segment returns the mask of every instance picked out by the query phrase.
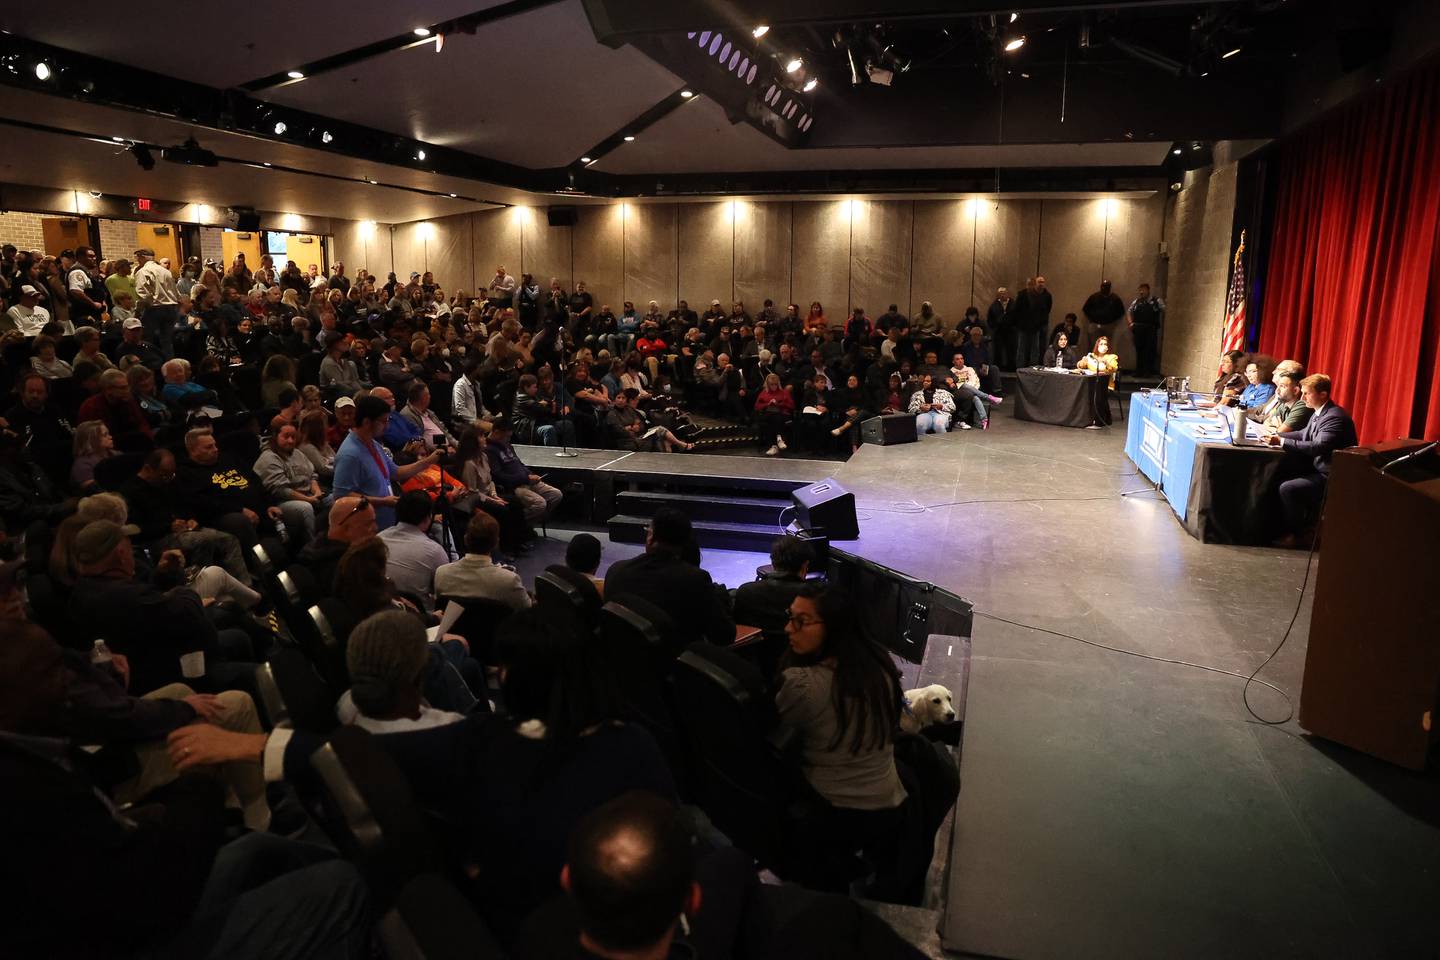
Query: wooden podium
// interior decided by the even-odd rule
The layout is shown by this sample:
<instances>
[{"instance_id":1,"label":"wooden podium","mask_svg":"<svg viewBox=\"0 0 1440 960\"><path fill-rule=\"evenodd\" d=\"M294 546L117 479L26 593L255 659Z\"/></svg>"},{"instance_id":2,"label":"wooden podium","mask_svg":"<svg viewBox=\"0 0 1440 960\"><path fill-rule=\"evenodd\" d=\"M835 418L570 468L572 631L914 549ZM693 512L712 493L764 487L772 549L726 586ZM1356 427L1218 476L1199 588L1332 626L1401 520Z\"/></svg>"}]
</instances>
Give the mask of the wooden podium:
<instances>
[{"instance_id":1,"label":"wooden podium","mask_svg":"<svg viewBox=\"0 0 1440 960\"><path fill-rule=\"evenodd\" d=\"M1422 770L1440 728L1440 451L1433 451L1381 474L1382 467L1425 445L1423 441L1401 440L1336 452L1332 465L1300 704L1299 724L1313 733L1408 768Z\"/></svg>"}]
</instances>

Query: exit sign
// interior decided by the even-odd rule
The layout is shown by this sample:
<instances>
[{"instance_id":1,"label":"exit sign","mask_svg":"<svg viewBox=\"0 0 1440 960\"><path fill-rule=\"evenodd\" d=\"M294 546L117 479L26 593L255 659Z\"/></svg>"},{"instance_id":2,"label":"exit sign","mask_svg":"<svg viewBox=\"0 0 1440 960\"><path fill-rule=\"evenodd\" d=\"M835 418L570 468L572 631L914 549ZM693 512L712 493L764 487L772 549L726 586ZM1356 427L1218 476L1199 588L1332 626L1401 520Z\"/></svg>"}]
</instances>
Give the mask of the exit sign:
<instances>
[{"instance_id":1,"label":"exit sign","mask_svg":"<svg viewBox=\"0 0 1440 960\"><path fill-rule=\"evenodd\" d=\"M152 208L152 203L150 199L142 198L138 198L136 202L136 209L140 211L150 211Z\"/></svg>"}]
</instances>

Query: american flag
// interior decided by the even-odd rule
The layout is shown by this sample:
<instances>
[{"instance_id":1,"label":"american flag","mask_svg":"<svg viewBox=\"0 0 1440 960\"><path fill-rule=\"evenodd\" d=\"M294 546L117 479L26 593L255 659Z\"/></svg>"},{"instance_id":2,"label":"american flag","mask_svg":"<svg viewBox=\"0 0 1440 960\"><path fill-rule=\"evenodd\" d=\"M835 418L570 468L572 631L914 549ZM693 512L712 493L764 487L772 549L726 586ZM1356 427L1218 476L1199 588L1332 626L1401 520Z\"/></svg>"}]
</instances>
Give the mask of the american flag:
<instances>
[{"instance_id":1,"label":"american flag","mask_svg":"<svg viewBox=\"0 0 1440 960\"><path fill-rule=\"evenodd\" d=\"M1231 285L1227 299L1222 338L1222 354L1235 350L1243 350L1246 336L1246 309L1245 276L1243 261L1245 235L1243 231L1234 256Z\"/></svg>"}]
</instances>

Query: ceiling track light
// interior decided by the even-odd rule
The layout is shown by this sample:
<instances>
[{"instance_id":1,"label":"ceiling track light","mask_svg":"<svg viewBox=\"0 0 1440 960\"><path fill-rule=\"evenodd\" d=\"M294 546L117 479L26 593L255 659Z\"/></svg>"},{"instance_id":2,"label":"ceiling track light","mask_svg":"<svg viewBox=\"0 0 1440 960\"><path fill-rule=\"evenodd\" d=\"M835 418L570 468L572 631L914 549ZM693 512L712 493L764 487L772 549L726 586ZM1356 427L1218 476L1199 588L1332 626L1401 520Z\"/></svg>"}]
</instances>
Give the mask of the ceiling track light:
<instances>
[{"instance_id":1,"label":"ceiling track light","mask_svg":"<svg viewBox=\"0 0 1440 960\"><path fill-rule=\"evenodd\" d=\"M35 64L34 71L36 78L42 81L46 81L50 79L53 74L52 69L48 63L44 61L40 61Z\"/></svg>"},{"instance_id":2,"label":"ceiling track light","mask_svg":"<svg viewBox=\"0 0 1440 960\"><path fill-rule=\"evenodd\" d=\"M694 93L688 89L686 90L680 90L679 96L683 99L690 99L694 97Z\"/></svg>"},{"instance_id":3,"label":"ceiling track light","mask_svg":"<svg viewBox=\"0 0 1440 960\"><path fill-rule=\"evenodd\" d=\"M1026 42L1026 36L1020 35L1012 38L1005 42L1004 49L1007 52L1015 52L1022 48Z\"/></svg>"},{"instance_id":4,"label":"ceiling track light","mask_svg":"<svg viewBox=\"0 0 1440 960\"><path fill-rule=\"evenodd\" d=\"M752 31L752 36L757 40L763 37L769 32L770 28L768 25L761 24L756 26Z\"/></svg>"},{"instance_id":5,"label":"ceiling track light","mask_svg":"<svg viewBox=\"0 0 1440 960\"><path fill-rule=\"evenodd\" d=\"M327 130L322 132L321 138L322 144L330 144L334 139L333 135Z\"/></svg>"},{"instance_id":6,"label":"ceiling track light","mask_svg":"<svg viewBox=\"0 0 1440 960\"><path fill-rule=\"evenodd\" d=\"M1241 53L1242 47L1236 47L1223 54L1221 59L1229 59Z\"/></svg>"},{"instance_id":7,"label":"ceiling track light","mask_svg":"<svg viewBox=\"0 0 1440 960\"><path fill-rule=\"evenodd\" d=\"M275 123L273 128L275 135L281 135L285 134L288 128L287 124L282 121Z\"/></svg>"},{"instance_id":8,"label":"ceiling track light","mask_svg":"<svg viewBox=\"0 0 1440 960\"><path fill-rule=\"evenodd\" d=\"M787 62L785 66L785 71L792 74L797 72L803 67L803 60L799 57L794 57Z\"/></svg>"},{"instance_id":9,"label":"ceiling track light","mask_svg":"<svg viewBox=\"0 0 1440 960\"><path fill-rule=\"evenodd\" d=\"M634 142L636 138L634 135L625 135L623 139L626 142Z\"/></svg>"},{"instance_id":10,"label":"ceiling track light","mask_svg":"<svg viewBox=\"0 0 1440 960\"><path fill-rule=\"evenodd\" d=\"M427 27L417 27L412 31L415 36L422 38L429 37L432 31Z\"/></svg>"},{"instance_id":11,"label":"ceiling track light","mask_svg":"<svg viewBox=\"0 0 1440 960\"><path fill-rule=\"evenodd\" d=\"M298 70L291 70L287 72L286 76L292 80L301 80L305 78L305 74Z\"/></svg>"},{"instance_id":12,"label":"ceiling track light","mask_svg":"<svg viewBox=\"0 0 1440 960\"><path fill-rule=\"evenodd\" d=\"M425 150L421 149L417 151L416 157L418 161L422 161L426 160L427 154Z\"/></svg>"},{"instance_id":13,"label":"ceiling track light","mask_svg":"<svg viewBox=\"0 0 1440 960\"><path fill-rule=\"evenodd\" d=\"M818 79L814 78L811 78L806 81L802 88L803 92L812 92L818 85Z\"/></svg>"}]
</instances>

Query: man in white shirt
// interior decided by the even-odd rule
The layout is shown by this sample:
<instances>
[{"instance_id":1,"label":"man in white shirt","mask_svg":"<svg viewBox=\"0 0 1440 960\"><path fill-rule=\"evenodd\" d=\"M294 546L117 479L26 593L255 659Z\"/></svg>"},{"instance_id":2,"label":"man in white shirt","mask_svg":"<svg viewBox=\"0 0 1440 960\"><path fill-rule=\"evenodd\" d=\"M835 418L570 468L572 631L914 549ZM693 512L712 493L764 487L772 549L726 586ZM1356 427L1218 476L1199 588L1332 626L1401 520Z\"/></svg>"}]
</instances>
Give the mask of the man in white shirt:
<instances>
[{"instance_id":1,"label":"man in white shirt","mask_svg":"<svg viewBox=\"0 0 1440 960\"><path fill-rule=\"evenodd\" d=\"M477 373L483 362L483 356L475 355L466 359L462 374L455 382L452 391L451 423L457 434L462 436L467 431L485 423L487 428L492 415L485 407L477 379Z\"/></svg>"},{"instance_id":2,"label":"man in white shirt","mask_svg":"<svg viewBox=\"0 0 1440 960\"><path fill-rule=\"evenodd\" d=\"M533 603L518 574L512 569L494 564L490 556L497 545L499 530L498 522L485 511L476 510L467 527L465 534L466 555L454 563L444 565L435 572L435 595L457 600L463 605L465 599L481 599L501 603L517 610L527 609Z\"/></svg>"},{"instance_id":3,"label":"man in white shirt","mask_svg":"<svg viewBox=\"0 0 1440 960\"><path fill-rule=\"evenodd\" d=\"M507 273L504 265L499 265L495 276L487 289L493 294L490 298L490 304L499 307L512 307L516 283L515 278Z\"/></svg>"},{"instance_id":4,"label":"man in white shirt","mask_svg":"<svg viewBox=\"0 0 1440 960\"><path fill-rule=\"evenodd\" d=\"M5 313L3 321L0 325L0 332L7 332L12 329L17 330L29 339L35 337L51 319L50 314L42 307L38 306L40 295L38 289L31 285L21 285L19 301Z\"/></svg>"},{"instance_id":5,"label":"man in white shirt","mask_svg":"<svg viewBox=\"0 0 1440 960\"><path fill-rule=\"evenodd\" d=\"M396 505L396 524L378 534L388 550L386 574L398 591L421 601L427 612L434 607L434 585L436 571L453 559L445 548L430 536L435 507L428 493L413 489L401 495Z\"/></svg>"},{"instance_id":6,"label":"man in white shirt","mask_svg":"<svg viewBox=\"0 0 1440 960\"><path fill-rule=\"evenodd\" d=\"M175 279L170 270L156 261L154 251L148 248L134 250L135 261L139 266L134 275L136 291L136 311L142 321L147 341L158 345L165 356L173 356L173 333L180 320L179 304L180 298Z\"/></svg>"}]
</instances>

